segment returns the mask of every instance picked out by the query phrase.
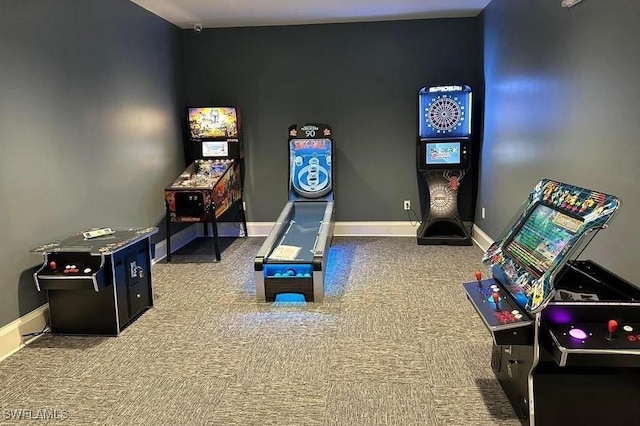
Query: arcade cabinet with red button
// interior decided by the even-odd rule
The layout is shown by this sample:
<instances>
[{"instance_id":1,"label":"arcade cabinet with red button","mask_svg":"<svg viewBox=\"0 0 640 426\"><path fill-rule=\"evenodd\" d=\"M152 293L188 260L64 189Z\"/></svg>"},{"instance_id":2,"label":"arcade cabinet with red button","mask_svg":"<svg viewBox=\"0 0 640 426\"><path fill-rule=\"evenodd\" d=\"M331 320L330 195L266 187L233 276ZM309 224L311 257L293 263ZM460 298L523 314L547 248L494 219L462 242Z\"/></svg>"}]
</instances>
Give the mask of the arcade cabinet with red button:
<instances>
[{"instance_id":1,"label":"arcade cabinet with red button","mask_svg":"<svg viewBox=\"0 0 640 426\"><path fill-rule=\"evenodd\" d=\"M491 267L492 277L484 280L479 271L473 281L463 284L467 296L493 338L491 368L523 425L625 425L638 424L638 407L640 403L640 289L591 260L578 260L579 256L600 230L606 228L621 204L617 197L603 193L546 179L539 182L530 193L515 221L487 251L482 260Z\"/></svg>"}]
</instances>

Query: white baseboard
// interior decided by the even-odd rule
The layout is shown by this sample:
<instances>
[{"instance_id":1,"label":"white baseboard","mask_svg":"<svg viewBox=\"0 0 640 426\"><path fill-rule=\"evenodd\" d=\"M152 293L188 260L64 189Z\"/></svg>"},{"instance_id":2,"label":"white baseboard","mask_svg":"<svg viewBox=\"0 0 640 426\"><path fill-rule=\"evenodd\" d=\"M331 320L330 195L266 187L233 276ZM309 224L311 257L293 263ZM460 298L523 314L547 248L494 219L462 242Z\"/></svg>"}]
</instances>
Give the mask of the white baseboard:
<instances>
[{"instance_id":1,"label":"white baseboard","mask_svg":"<svg viewBox=\"0 0 640 426\"><path fill-rule=\"evenodd\" d=\"M350 222L335 222L334 236L382 236L395 237L400 236L415 237L419 223L414 225L408 221ZM270 232L274 226L274 222L247 222L248 235L252 237L266 237ZM218 228L219 236L224 237L237 237L242 236L242 226L235 223L219 223ZM199 224L193 224L197 231L197 236L203 236L203 227ZM211 225L208 229L208 236L212 235ZM173 243L174 236L172 236L172 247Z\"/></svg>"},{"instance_id":2,"label":"white baseboard","mask_svg":"<svg viewBox=\"0 0 640 426\"><path fill-rule=\"evenodd\" d=\"M241 223L237 222L232 223L228 222L220 222L218 225L219 236L224 237L239 237L244 236L244 231ZM268 235L275 223L271 222L247 222L247 227L248 235L252 237L264 237ZM199 237L204 235L203 228L200 224L196 224L197 234ZM209 223L208 228L208 236L212 236L213 234L211 225Z\"/></svg>"},{"instance_id":3,"label":"white baseboard","mask_svg":"<svg viewBox=\"0 0 640 426\"><path fill-rule=\"evenodd\" d=\"M481 228L474 224L473 227L473 234L472 238L476 245L480 247L484 251L486 252L490 246L494 241L494 240L489 237Z\"/></svg>"},{"instance_id":4,"label":"white baseboard","mask_svg":"<svg viewBox=\"0 0 640 426\"><path fill-rule=\"evenodd\" d=\"M371 221L363 222L350 221L346 222L335 222L334 236L362 236L415 237L419 223L414 223L407 221ZM204 236L202 224L195 224L172 236L172 251L181 247L197 237ZM274 226L274 222L247 222L249 237L266 237ZM243 236L242 226L235 223L222 222L218 224L219 237L238 237ZM493 240L477 226L473 224L473 238L477 245L485 250L489 247ZM166 244L164 240L156 244L156 259L161 259L166 256ZM210 224L207 232L209 236L213 235Z\"/></svg>"},{"instance_id":5,"label":"white baseboard","mask_svg":"<svg viewBox=\"0 0 640 426\"><path fill-rule=\"evenodd\" d=\"M184 246L199 236L198 233L202 234L202 226L199 224L193 224L172 235L171 240L171 249L172 253ZM167 248L166 239L155 244L155 254L152 263L155 263L165 258L167 253Z\"/></svg>"},{"instance_id":6,"label":"white baseboard","mask_svg":"<svg viewBox=\"0 0 640 426\"><path fill-rule=\"evenodd\" d=\"M23 335L42 331L48 323L48 304L46 304L0 328L0 361L1 361L16 352L39 336L22 337Z\"/></svg>"},{"instance_id":7,"label":"white baseboard","mask_svg":"<svg viewBox=\"0 0 640 426\"><path fill-rule=\"evenodd\" d=\"M399 237L417 237L417 230L419 223L412 224L412 222L406 221L371 221L367 222L336 222L334 232L334 236L376 236Z\"/></svg>"}]
</instances>

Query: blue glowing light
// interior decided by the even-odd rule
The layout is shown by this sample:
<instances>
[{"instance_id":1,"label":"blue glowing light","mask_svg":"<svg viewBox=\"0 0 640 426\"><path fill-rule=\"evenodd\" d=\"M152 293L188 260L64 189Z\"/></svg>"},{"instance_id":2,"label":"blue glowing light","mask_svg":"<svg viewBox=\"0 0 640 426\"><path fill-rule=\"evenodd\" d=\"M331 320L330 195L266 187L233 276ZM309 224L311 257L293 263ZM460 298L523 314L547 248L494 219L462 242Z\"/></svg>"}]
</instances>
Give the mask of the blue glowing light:
<instances>
[{"instance_id":1,"label":"blue glowing light","mask_svg":"<svg viewBox=\"0 0 640 426\"><path fill-rule=\"evenodd\" d=\"M272 277L281 278L294 278L311 277L313 269L313 266L310 264L267 264L264 268L264 276L268 278Z\"/></svg>"},{"instance_id":2,"label":"blue glowing light","mask_svg":"<svg viewBox=\"0 0 640 426\"><path fill-rule=\"evenodd\" d=\"M303 294L291 293L281 293L276 295L275 300L276 303L307 303Z\"/></svg>"}]
</instances>

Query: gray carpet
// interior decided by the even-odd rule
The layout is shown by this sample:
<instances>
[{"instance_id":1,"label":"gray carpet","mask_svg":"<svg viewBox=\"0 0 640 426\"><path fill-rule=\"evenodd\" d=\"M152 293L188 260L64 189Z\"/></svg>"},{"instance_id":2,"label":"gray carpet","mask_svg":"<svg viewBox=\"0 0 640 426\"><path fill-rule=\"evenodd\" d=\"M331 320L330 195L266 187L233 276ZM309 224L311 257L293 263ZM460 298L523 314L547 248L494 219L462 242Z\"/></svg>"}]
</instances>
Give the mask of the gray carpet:
<instances>
[{"instance_id":1,"label":"gray carpet","mask_svg":"<svg viewBox=\"0 0 640 426\"><path fill-rule=\"evenodd\" d=\"M263 238L228 240L220 263L214 263L211 239L200 239L174 254L171 264L157 263L152 270L155 305L117 337L76 337L47 335L0 363L0 404L2 424L25 424L8 418L8 409L56 409L65 420L44 423L122 425L200 424L221 425L513 425L519 424L490 368L491 337L465 297L461 283L472 280L474 271L481 268L481 250L476 247L418 246L413 238L364 237L336 237L330 250L324 304L297 302L259 304L255 301L253 258Z\"/></svg>"}]
</instances>

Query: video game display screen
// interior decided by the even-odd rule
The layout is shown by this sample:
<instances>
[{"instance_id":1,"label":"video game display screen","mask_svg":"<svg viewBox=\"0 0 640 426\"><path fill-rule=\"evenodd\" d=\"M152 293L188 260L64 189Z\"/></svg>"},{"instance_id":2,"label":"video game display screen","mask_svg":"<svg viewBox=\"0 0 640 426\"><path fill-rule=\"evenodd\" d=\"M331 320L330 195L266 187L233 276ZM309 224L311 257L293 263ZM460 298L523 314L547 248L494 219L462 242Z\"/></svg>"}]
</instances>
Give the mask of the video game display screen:
<instances>
[{"instance_id":1,"label":"video game display screen","mask_svg":"<svg viewBox=\"0 0 640 426\"><path fill-rule=\"evenodd\" d=\"M483 261L491 266L493 274L508 290L519 305L531 313L539 312L555 294L554 278L567 261L574 259L576 251L591 240L586 236L601 229L612 219L620 204L619 199L612 195L544 178L531 191L521 211L500 240L493 242L483 257Z\"/></svg>"},{"instance_id":2,"label":"video game display screen","mask_svg":"<svg viewBox=\"0 0 640 426\"><path fill-rule=\"evenodd\" d=\"M207 139L238 138L238 120L236 108L230 107L198 107L196 108L189 108L188 113L190 139Z\"/></svg>"},{"instance_id":3,"label":"video game display screen","mask_svg":"<svg viewBox=\"0 0 640 426\"><path fill-rule=\"evenodd\" d=\"M542 204L538 204L512 239L505 247L505 251L531 272L534 276L539 277L548 269L553 266L554 262L582 225L582 220L574 218L560 211Z\"/></svg>"},{"instance_id":4,"label":"video game display screen","mask_svg":"<svg viewBox=\"0 0 640 426\"><path fill-rule=\"evenodd\" d=\"M444 164L460 164L461 160L461 146L460 142L450 142L446 143L426 143L426 157L425 162L427 165Z\"/></svg>"},{"instance_id":5,"label":"video game display screen","mask_svg":"<svg viewBox=\"0 0 640 426\"><path fill-rule=\"evenodd\" d=\"M202 153L203 157L225 157L229 156L229 151L228 142L224 141L206 141L202 143Z\"/></svg>"}]
</instances>

